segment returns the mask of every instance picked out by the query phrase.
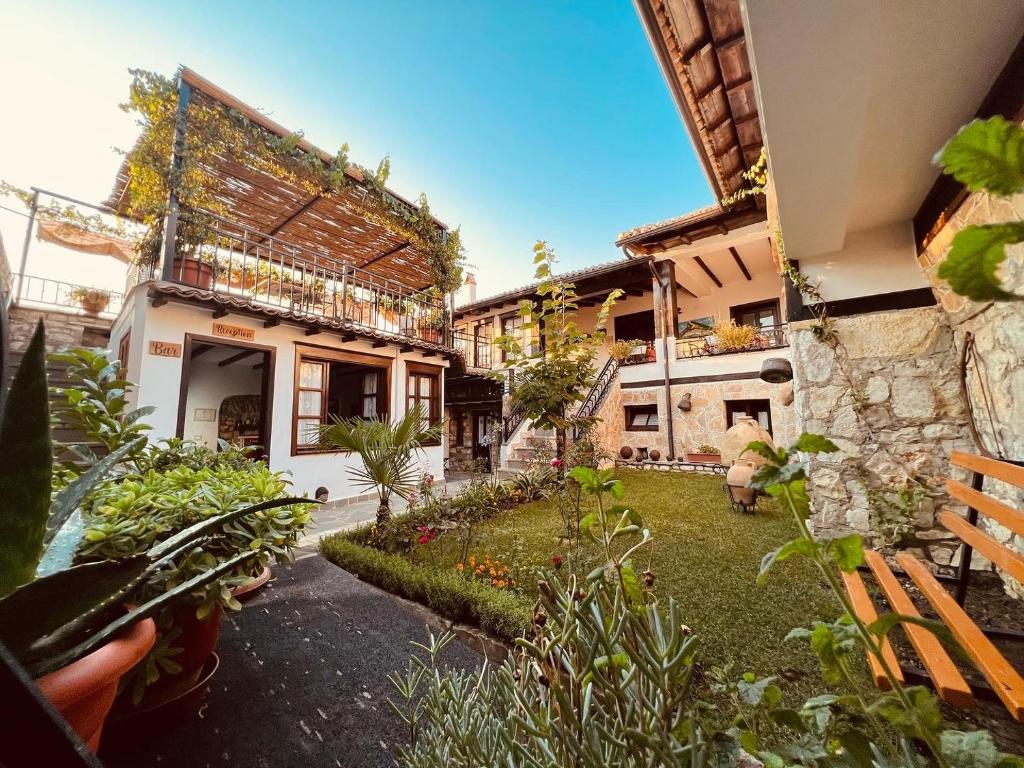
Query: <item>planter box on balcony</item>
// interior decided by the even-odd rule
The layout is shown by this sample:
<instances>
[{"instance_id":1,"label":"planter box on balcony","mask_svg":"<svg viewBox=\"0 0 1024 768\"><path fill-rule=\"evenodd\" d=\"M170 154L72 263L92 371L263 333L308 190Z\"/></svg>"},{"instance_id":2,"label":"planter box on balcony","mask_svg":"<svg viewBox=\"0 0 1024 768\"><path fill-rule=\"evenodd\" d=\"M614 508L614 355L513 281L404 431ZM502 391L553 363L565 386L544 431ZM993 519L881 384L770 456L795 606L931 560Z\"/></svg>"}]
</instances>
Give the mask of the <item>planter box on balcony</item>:
<instances>
[{"instance_id":1,"label":"planter box on balcony","mask_svg":"<svg viewBox=\"0 0 1024 768\"><path fill-rule=\"evenodd\" d=\"M685 455L687 461L695 463L721 463L721 453L693 453L687 452Z\"/></svg>"}]
</instances>

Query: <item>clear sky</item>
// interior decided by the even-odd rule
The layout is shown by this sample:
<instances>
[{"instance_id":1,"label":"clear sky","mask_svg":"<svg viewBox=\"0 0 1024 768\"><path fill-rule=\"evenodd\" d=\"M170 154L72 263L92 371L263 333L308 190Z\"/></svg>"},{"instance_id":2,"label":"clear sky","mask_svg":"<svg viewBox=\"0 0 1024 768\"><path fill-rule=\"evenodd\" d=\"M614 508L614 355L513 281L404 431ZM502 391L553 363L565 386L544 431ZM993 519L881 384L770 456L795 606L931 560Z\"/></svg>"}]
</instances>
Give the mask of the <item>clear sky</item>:
<instances>
[{"instance_id":1,"label":"clear sky","mask_svg":"<svg viewBox=\"0 0 1024 768\"><path fill-rule=\"evenodd\" d=\"M20 186L37 185L97 202L107 196L120 160L111 147L130 147L138 129L116 106L126 98L130 66L172 74L178 64L186 65L330 152L348 141L352 159L372 168L385 153L392 157L391 187L409 199L426 191L435 215L462 230L470 261L476 267L481 297L527 282L531 277L530 247L537 238L550 241L567 270L621 257L613 242L619 231L705 206L713 199L632 5L626 0L471 1L249 2L177 0L173 3L39 0L0 0L0 177ZM22 234L3 228L9 252L19 247Z\"/></svg>"}]
</instances>

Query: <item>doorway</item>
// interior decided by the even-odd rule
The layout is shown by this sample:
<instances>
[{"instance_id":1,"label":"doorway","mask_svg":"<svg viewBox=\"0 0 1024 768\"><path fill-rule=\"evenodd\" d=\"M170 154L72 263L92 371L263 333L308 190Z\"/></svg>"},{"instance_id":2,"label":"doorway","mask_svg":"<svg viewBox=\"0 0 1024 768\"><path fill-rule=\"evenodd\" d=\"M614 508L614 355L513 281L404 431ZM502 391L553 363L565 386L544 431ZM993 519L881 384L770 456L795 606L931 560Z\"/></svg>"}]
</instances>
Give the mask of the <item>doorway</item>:
<instances>
[{"instance_id":1,"label":"doorway","mask_svg":"<svg viewBox=\"0 0 1024 768\"><path fill-rule=\"evenodd\" d=\"M247 449L253 459L269 457L273 375L275 357L274 348L187 334L183 348L182 377L179 398L177 437L198 443L214 450L224 443Z\"/></svg>"},{"instance_id":2,"label":"doorway","mask_svg":"<svg viewBox=\"0 0 1024 768\"><path fill-rule=\"evenodd\" d=\"M770 400L766 399L751 399L747 400L725 400L727 423L727 428L731 427L742 417L748 416L758 422L760 426L771 434L773 433L772 426Z\"/></svg>"},{"instance_id":3,"label":"doorway","mask_svg":"<svg viewBox=\"0 0 1024 768\"><path fill-rule=\"evenodd\" d=\"M478 412L473 412L473 460L480 459L486 461L488 471L491 470L490 432L493 424L493 415L489 412Z\"/></svg>"}]
</instances>

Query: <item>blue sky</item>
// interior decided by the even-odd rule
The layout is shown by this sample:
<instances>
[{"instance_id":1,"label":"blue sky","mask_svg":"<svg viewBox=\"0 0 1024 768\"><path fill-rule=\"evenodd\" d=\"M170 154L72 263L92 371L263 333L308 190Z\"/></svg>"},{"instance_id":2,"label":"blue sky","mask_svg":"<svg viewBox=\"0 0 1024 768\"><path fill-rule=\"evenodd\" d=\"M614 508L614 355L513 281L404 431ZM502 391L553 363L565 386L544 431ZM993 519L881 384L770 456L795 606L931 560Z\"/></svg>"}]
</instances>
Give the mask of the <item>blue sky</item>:
<instances>
[{"instance_id":1,"label":"blue sky","mask_svg":"<svg viewBox=\"0 0 1024 768\"><path fill-rule=\"evenodd\" d=\"M115 106L126 96L129 66L171 73L181 62L331 152L347 140L354 160L372 167L386 153L392 157L391 186L409 198L426 191L435 214L452 225L461 225L470 260L478 270L481 296L526 282L531 276L530 247L539 238L553 243L566 270L620 257L612 242L621 230L707 205L712 197L632 5L625 0L592 2L393 2L277 3L180 1L175 3L55 2L0 0L0 82L9 109L0 129L0 177L21 185L37 184L98 201L108 192L119 160L110 147L130 145L136 128ZM21 236L3 232L8 244Z\"/></svg>"}]
</instances>

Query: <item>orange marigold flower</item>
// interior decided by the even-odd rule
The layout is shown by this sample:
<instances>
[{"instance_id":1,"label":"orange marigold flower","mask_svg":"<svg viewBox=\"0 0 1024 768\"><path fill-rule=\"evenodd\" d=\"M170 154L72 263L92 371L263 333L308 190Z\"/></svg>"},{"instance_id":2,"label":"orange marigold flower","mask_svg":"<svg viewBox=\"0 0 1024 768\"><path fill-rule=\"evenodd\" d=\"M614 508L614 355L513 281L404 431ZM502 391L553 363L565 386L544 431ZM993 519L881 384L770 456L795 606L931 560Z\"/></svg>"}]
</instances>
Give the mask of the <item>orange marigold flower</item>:
<instances>
[{"instance_id":1,"label":"orange marigold flower","mask_svg":"<svg viewBox=\"0 0 1024 768\"><path fill-rule=\"evenodd\" d=\"M497 572L493 567L489 569L489 573L492 577L497 575Z\"/></svg>"},{"instance_id":2,"label":"orange marigold flower","mask_svg":"<svg viewBox=\"0 0 1024 768\"><path fill-rule=\"evenodd\" d=\"M507 586L507 582L504 580L498 580L496 585L500 588L504 588Z\"/></svg>"},{"instance_id":3,"label":"orange marigold flower","mask_svg":"<svg viewBox=\"0 0 1024 768\"><path fill-rule=\"evenodd\" d=\"M464 564L460 562L461 563L457 563L455 567L456 569L457 570L461 572L464 568Z\"/></svg>"}]
</instances>

